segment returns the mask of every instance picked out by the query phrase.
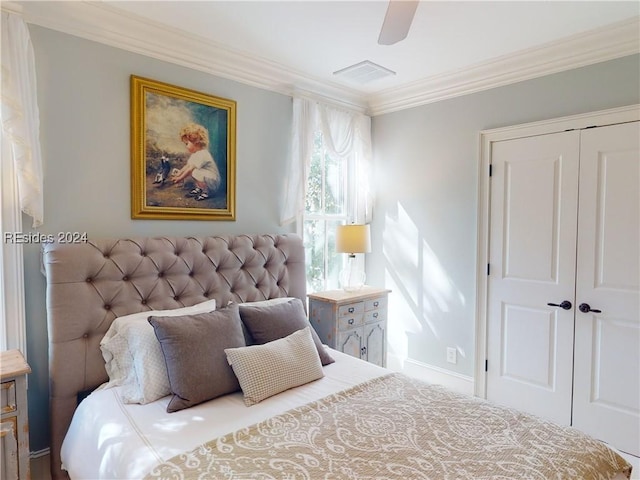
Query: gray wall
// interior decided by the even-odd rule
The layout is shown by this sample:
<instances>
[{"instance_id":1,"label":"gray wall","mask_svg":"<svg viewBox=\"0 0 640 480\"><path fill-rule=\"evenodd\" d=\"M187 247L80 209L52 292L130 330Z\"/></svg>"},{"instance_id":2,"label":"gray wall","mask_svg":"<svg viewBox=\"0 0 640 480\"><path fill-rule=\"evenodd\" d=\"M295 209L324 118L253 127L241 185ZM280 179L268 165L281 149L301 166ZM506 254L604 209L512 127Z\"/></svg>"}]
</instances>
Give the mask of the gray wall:
<instances>
[{"instance_id":1,"label":"gray wall","mask_svg":"<svg viewBox=\"0 0 640 480\"><path fill-rule=\"evenodd\" d=\"M45 221L40 233L87 232L89 238L140 235L197 235L217 233L260 233L290 231L279 227L279 205L288 153L292 117L291 98L145 57L35 26L29 26L35 52L44 167ZM131 74L137 75L237 101L237 155L236 222L132 220L130 214L130 101L129 83ZM45 281L40 271L39 248L36 244L25 250L25 268L28 360L33 370L29 378L29 408L31 451L38 451L49 446L48 415L48 352L45 301ZM30 219L24 218L24 230L29 231Z\"/></svg>"},{"instance_id":2,"label":"gray wall","mask_svg":"<svg viewBox=\"0 0 640 480\"><path fill-rule=\"evenodd\" d=\"M367 283L391 288L389 318L390 353L404 359L410 359L467 376L473 376L474 352L477 227L477 196L479 149L479 132L483 130L640 103L640 74L639 55L634 55L616 60L373 118L374 169L377 193L372 225L373 249L367 260ZM446 347L455 347L458 351L458 364L446 363Z\"/></svg>"}]
</instances>

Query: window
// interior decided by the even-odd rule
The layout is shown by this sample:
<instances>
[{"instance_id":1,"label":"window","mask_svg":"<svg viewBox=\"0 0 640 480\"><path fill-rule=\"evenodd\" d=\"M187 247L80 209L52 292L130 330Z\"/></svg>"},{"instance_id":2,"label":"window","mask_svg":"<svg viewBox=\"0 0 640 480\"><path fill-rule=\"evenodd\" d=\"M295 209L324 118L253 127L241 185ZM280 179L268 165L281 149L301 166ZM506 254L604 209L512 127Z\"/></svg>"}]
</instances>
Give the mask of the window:
<instances>
[{"instance_id":1,"label":"window","mask_svg":"<svg viewBox=\"0 0 640 480\"><path fill-rule=\"evenodd\" d=\"M338 108L299 96L293 96L293 121L291 155L283 196L282 208L280 217L282 225L296 221L298 231L304 238L306 259L307 291L312 292L339 288L339 274L347 257L335 251L336 226L345 223L367 223L371 221L370 163L371 153L371 118L363 114Z\"/></svg>"},{"instance_id":2,"label":"window","mask_svg":"<svg viewBox=\"0 0 640 480\"><path fill-rule=\"evenodd\" d=\"M335 234L337 225L347 223L354 218L354 191L352 178L353 158L341 158L331 155L325 147L322 134L318 132L314 136L313 149L306 188L304 218L304 237L306 261L307 291L312 292L339 288L339 272L343 269L344 255L335 252Z\"/></svg>"},{"instance_id":3,"label":"window","mask_svg":"<svg viewBox=\"0 0 640 480\"><path fill-rule=\"evenodd\" d=\"M0 249L0 350L17 349L26 354L26 331L24 297L23 268L23 249L21 244L17 243L14 239L15 232L21 232L22 225L18 194L14 171L13 160L8 151L10 142L6 140L3 133L1 141L2 147L0 185L2 185L2 194L0 200L0 221L2 236L2 242Z\"/></svg>"}]
</instances>

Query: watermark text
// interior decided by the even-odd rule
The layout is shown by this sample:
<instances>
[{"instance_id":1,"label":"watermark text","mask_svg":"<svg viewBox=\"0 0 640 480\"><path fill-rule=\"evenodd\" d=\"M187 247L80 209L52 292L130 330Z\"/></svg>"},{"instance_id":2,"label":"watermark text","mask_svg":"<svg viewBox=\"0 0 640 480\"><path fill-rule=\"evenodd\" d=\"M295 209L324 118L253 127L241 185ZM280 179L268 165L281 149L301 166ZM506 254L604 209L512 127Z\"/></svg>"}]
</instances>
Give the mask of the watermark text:
<instances>
[{"instance_id":1,"label":"watermark text","mask_svg":"<svg viewBox=\"0 0 640 480\"><path fill-rule=\"evenodd\" d=\"M54 242L71 244L86 243L88 239L86 232L60 232L53 234L49 234L37 232L30 232L26 233L22 232L5 232L3 235L4 244L31 244L54 243Z\"/></svg>"}]
</instances>

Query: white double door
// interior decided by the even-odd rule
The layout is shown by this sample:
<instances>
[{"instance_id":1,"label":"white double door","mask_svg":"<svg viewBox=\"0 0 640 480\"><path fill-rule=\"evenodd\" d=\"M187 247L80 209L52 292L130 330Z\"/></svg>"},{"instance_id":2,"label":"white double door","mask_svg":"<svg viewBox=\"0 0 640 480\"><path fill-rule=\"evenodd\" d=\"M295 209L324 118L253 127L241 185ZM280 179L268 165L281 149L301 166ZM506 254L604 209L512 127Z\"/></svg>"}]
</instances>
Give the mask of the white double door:
<instances>
[{"instance_id":1,"label":"white double door","mask_svg":"<svg viewBox=\"0 0 640 480\"><path fill-rule=\"evenodd\" d=\"M492 172L490 204L490 231L488 295L486 395L488 399L524 410L563 424L570 424L631 454L640 455L640 130L638 122L496 142L491 153Z\"/></svg>"}]
</instances>

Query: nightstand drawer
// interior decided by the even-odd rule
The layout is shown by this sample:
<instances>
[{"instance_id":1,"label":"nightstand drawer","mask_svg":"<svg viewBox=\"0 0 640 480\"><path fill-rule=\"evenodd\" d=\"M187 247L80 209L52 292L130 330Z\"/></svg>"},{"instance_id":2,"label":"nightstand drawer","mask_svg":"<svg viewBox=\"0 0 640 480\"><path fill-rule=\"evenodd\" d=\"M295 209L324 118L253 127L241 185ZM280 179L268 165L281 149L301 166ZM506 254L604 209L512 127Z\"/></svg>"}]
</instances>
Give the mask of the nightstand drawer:
<instances>
[{"instance_id":1,"label":"nightstand drawer","mask_svg":"<svg viewBox=\"0 0 640 480\"><path fill-rule=\"evenodd\" d=\"M0 389L0 413L4 415L8 413L14 412L17 410L16 387L15 381L8 381L2 383Z\"/></svg>"},{"instance_id":2,"label":"nightstand drawer","mask_svg":"<svg viewBox=\"0 0 640 480\"><path fill-rule=\"evenodd\" d=\"M364 318L362 314L358 315L346 316L338 318L338 330L341 331L352 329L356 327L362 326L364 322Z\"/></svg>"},{"instance_id":3,"label":"nightstand drawer","mask_svg":"<svg viewBox=\"0 0 640 480\"><path fill-rule=\"evenodd\" d=\"M354 316L363 313L365 305L364 302L356 302L358 303L353 303L341 306L338 309L338 317L345 317Z\"/></svg>"},{"instance_id":4,"label":"nightstand drawer","mask_svg":"<svg viewBox=\"0 0 640 480\"><path fill-rule=\"evenodd\" d=\"M365 304L365 311L368 311L378 309L385 309L387 306L387 301L388 297L386 296L381 296L383 297L374 298L366 301Z\"/></svg>"},{"instance_id":5,"label":"nightstand drawer","mask_svg":"<svg viewBox=\"0 0 640 480\"><path fill-rule=\"evenodd\" d=\"M372 310L374 311L369 311L365 313L364 318L364 323L368 324L386 320L386 312L378 310Z\"/></svg>"}]
</instances>

